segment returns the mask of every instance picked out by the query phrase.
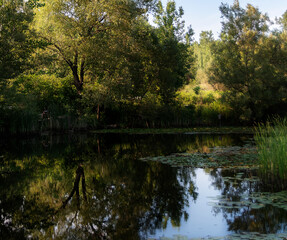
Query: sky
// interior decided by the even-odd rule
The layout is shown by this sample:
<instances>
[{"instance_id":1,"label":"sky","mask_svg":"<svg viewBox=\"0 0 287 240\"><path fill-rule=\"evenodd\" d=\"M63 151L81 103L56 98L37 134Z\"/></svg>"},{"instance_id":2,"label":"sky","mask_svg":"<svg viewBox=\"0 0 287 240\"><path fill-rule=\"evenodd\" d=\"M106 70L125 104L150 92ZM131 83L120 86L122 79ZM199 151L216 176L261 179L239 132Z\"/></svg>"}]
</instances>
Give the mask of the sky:
<instances>
[{"instance_id":1,"label":"sky","mask_svg":"<svg viewBox=\"0 0 287 240\"><path fill-rule=\"evenodd\" d=\"M191 25L191 26L195 33L194 37L197 42L199 40L199 36L202 31L208 31L212 30L215 39L218 38L219 34L221 30L221 14L219 10L221 3L226 3L232 5L235 0L175 0L177 8L182 5L184 11L184 15L183 17L187 26ZM267 13L271 20L275 20L275 17L281 17L283 13L287 10L287 0L239 0L240 6L245 8L248 3L254 6L259 8L262 13ZM162 0L163 5L165 6L168 0Z\"/></svg>"}]
</instances>

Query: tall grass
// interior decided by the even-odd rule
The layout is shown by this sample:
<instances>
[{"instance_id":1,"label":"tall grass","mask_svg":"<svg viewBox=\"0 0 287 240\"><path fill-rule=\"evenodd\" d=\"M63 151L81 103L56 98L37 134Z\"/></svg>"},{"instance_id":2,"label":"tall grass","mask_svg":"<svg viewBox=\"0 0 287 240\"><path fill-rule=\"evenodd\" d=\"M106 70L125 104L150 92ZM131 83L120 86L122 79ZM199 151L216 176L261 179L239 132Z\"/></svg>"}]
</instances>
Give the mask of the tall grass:
<instances>
[{"instance_id":1,"label":"tall grass","mask_svg":"<svg viewBox=\"0 0 287 240\"><path fill-rule=\"evenodd\" d=\"M257 145L259 157L260 169L260 173L264 181L274 185L276 183L277 187L286 188L287 186L287 119L276 119L270 123L263 125L258 125L256 128L255 140Z\"/></svg>"}]
</instances>

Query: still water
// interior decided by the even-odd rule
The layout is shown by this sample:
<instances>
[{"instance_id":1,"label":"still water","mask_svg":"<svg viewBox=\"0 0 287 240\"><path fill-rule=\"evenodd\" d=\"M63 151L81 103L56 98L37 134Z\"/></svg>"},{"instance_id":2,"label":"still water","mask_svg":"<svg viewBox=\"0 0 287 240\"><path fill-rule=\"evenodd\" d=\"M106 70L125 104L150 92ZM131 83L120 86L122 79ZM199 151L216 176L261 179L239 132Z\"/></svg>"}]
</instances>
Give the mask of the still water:
<instances>
[{"instance_id":1,"label":"still water","mask_svg":"<svg viewBox=\"0 0 287 240\"><path fill-rule=\"evenodd\" d=\"M287 225L287 193L270 193L261 186L256 170L247 168L236 169L196 168L189 166L175 167L156 161L141 161L145 157L167 156L176 153L207 152L214 147L231 146L249 146L253 144L251 135L227 134L200 134L196 135L182 134L131 135L127 134L95 134L93 135L71 135L57 136L49 135L27 139L2 139L0 143L0 183L1 187L0 198L0 239L147 239L192 239L196 238L239 239L243 236L247 239L284 239Z\"/></svg>"}]
</instances>

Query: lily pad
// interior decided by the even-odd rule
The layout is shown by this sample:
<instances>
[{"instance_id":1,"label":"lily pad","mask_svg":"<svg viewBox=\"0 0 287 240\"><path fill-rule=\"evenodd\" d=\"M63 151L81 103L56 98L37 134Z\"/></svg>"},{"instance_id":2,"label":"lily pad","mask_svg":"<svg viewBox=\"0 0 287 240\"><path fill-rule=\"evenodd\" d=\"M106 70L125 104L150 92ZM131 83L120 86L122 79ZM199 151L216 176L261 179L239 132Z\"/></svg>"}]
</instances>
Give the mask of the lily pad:
<instances>
[{"instance_id":1,"label":"lily pad","mask_svg":"<svg viewBox=\"0 0 287 240\"><path fill-rule=\"evenodd\" d=\"M176 167L183 167L206 168L244 168L242 169L251 168L258 168L257 160L258 154L257 156L256 148L249 145L248 146L238 147L240 146L224 147L219 147L211 148L209 153L203 152L181 153L176 153L166 156L148 157L142 158L139 160L146 161L155 161L170 165ZM239 178L241 175L236 176Z\"/></svg>"},{"instance_id":2,"label":"lily pad","mask_svg":"<svg viewBox=\"0 0 287 240\"><path fill-rule=\"evenodd\" d=\"M232 201L227 198L223 195L210 198L212 200L207 204L209 205L216 208L224 208L224 209L249 207L253 209L259 209L264 207L268 205L272 205L274 207L280 208L283 210L287 210L287 191L282 191L284 192L272 193L259 193L255 192L248 195L242 195L240 201Z\"/></svg>"},{"instance_id":3,"label":"lily pad","mask_svg":"<svg viewBox=\"0 0 287 240\"><path fill-rule=\"evenodd\" d=\"M262 234L255 232L242 232L240 233L235 233L227 236L221 237L215 237L209 236L202 238L188 238L184 236L178 235L168 238L169 237L161 237L158 239L157 240L183 240L187 239L190 240L197 240L201 239L202 240L276 240L287 239L287 233L283 232L284 233L274 234ZM155 240L154 238L150 238L147 240Z\"/></svg>"}]
</instances>

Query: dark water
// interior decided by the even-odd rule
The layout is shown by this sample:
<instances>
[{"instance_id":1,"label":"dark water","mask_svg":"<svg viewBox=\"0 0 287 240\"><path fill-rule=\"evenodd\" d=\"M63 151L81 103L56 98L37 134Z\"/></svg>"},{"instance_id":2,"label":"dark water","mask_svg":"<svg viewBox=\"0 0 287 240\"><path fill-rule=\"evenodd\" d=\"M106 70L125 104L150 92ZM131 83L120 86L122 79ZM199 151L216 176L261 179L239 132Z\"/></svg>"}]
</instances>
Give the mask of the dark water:
<instances>
[{"instance_id":1,"label":"dark water","mask_svg":"<svg viewBox=\"0 0 287 240\"><path fill-rule=\"evenodd\" d=\"M254 205L257 199L249 197L253 194L261 191L260 181L256 177L256 171L249 169L197 169L189 167L176 168L157 162L145 162L138 159L143 157L168 155L174 153L201 151L217 146L242 146L250 143L251 135L189 135L185 134L147 135L104 134L102 135L83 135L47 136L30 139L2 139L0 143L0 183L1 187L0 198L0 239L186 239L230 236L230 238L249 233L268 239L269 235L258 235L284 233L287 225L287 210L268 204L262 206ZM226 200L230 201L231 205L226 205Z\"/></svg>"}]
</instances>

